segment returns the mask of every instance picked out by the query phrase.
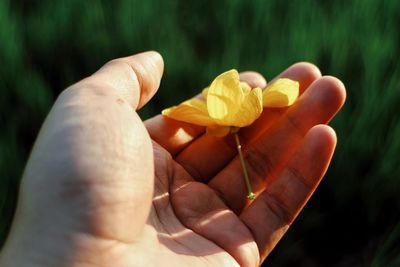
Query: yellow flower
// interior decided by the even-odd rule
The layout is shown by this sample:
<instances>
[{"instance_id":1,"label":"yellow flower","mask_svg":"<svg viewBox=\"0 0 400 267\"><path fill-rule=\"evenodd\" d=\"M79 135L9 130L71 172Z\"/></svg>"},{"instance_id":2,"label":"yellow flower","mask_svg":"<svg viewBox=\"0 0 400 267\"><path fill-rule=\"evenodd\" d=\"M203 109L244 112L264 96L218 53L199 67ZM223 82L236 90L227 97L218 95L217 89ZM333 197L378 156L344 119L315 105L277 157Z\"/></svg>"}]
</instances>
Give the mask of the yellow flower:
<instances>
[{"instance_id":1,"label":"yellow flower","mask_svg":"<svg viewBox=\"0 0 400 267\"><path fill-rule=\"evenodd\" d=\"M239 138L237 132L239 128L247 126L253 123L261 114L264 107L285 107L293 104L297 98L299 93L299 82L284 78L278 79L266 87L263 92L260 88L252 89L248 84L240 81L238 72L235 70L230 70L218 76L211 84L208 88L204 89L202 93L203 99L196 98L190 99L176 106L163 110L162 114L173 119L207 127L207 133L220 137L224 136L230 133L234 134L240 161L243 169L244 177L248 193L247 197L251 200L255 199L255 195L252 189L245 162Z\"/></svg>"},{"instance_id":2,"label":"yellow flower","mask_svg":"<svg viewBox=\"0 0 400 267\"><path fill-rule=\"evenodd\" d=\"M221 74L213 81L209 87L203 90L203 99L196 98L190 99L176 106L161 111L163 115L173 119L207 127L207 133L221 137L253 123L261 114L264 107L283 107L290 106L297 99L299 92L299 82L284 78L277 80L266 87L264 91L259 88L252 88L246 83L240 81L238 72L234 69Z\"/></svg>"}]
</instances>

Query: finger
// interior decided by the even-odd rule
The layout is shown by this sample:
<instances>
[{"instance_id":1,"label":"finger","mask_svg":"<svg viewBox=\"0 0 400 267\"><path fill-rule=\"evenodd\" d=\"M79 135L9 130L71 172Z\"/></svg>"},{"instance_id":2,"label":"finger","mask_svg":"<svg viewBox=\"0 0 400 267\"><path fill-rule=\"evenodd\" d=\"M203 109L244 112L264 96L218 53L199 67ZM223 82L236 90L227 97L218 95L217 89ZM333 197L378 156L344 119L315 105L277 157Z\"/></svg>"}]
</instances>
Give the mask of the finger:
<instances>
[{"instance_id":1,"label":"finger","mask_svg":"<svg viewBox=\"0 0 400 267\"><path fill-rule=\"evenodd\" d=\"M158 89L163 72L164 65L161 55L156 52L152 51L142 53L127 57L112 60L107 63L93 75L79 82L71 87L82 89L82 87L87 88L90 93L102 95L109 95L116 96L130 104L134 109L138 109L148 102Z\"/></svg>"},{"instance_id":2,"label":"finger","mask_svg":"<svg viewBox=\"0 0 400 267\"><path fill-rule=\"evenodd\" d=\"M200 126L183 122L168 118L160 114L145 121L146 128L149 133L151 138L170 153L170 154L174 156L187 146L191 142L203 134L205 130L204 126Z\"/></svg>"},{"instance_id":3,"label":"finger","mask_svg":"<svg viewBox=\"0 0 400 267\"><path fill-rule=\"evenodd\" d=\"M331 77L323 77L313 83L310 87L279 121L263 135L251 144L244 146L244 155L252 186L255 193L263 191L267 184L274 180L275 175L281 171L301 143L304 135L315 125L327 123L343 105L345 97L345 90L343 85L338 79ZM247 192L243 177L243 170L239 158L237 157L210 181L209 185L219 193L233 210L240 212L247 205L246 200Z\"/></svg>"},{"instance_id":4,"label":"finger","mask_svg":"<svg viewBox=\"0 0 400 267\"><path fill-rule=\"evenodd\" d=\"M321 77L321 73L319 69L314 65L310 63L305 62L301 62L295 64L289 68L277 77L271 81L271 83L275 80L279 78L288 78L294 80L299 81L299 95L301 96L313 82ZM280 108L276 109L272 108L266 108L259 118L253 123L251 127L247 127L241 131L242 138L246 140L255 140L259 136L266 130L287 111L287 108Z\"/></svg>"},{"instance_id":5,"label":"finger","mask_svg":"<svg viewBox=\"0 0 400 267\"><path fill-rule=\"evenodd\" d=\"M324 125L320 125L312 128L305 137L298 151L287 166L279 176L248 208L244 210L240 217L253 234L259 249L261 259L265 259L286 231L310 197L318 185L326 171L333 154L336 143L336 136L334 132L330 127Z\"/></svg>"},{"instance_id":6,"label":"finger","mask_svg":"<svg viewBox=\"0 0 400 267\"><path fill-rule=\"evenodd\" d=\"M236 156L237 152L232 136L228 136L223 139L208 135L203 135L192 143L177 156L176 160L198 181L207 182L213 177ZM265 109L260 118L251 125L251 127L245 128L240 131L242 137L243 145L249 144L270 127L287 109ZM282 78L289 78L299 81L301 90L304 91L314 81L320 77L320 73L317 67L308 63L298 63L288 68L277 77ZM212 155L212 160L209 159Z\"/></svg>"},{"instance_id":7,"label":"finger","mask_svg":"<svg viewBox=\"0 0 400 267\"><path fill-rule=\"evenodd\" d=\"M240 73L240 80L250 85L250 87L255 88L257 87L262 88L266 87L267 83L265 78L260 73L252 71L246 71Z\"/></svg>"},{"instance_id":8,"label":"finger","mask_svg":"<svg viewBox=\"0 0 400 267\"><path fill-rule=\"evenodd\" d=\"M310 84L314 82L317 79L321 77L321 73L318 67L313 64L306 62L299 62L294 64L279 75L270 82L271 83L277 79L280 78L288 78L294 80L299 81L300 85L299 90L301 95L307 88L308 88Z\"/></svg>"},{"instance_id":9,"label":"finger","mask_svg":"<svg viewBox=\"0 0 400 267\"><path fill-rule=\"evenodd\" d=\"M204 127L182 122L167 118L161 115L158 115L145 121L145 125L153 140L155 141L163 147L173 155L177 154L195 139L203 134L205 131ZM266 84L266 82L262 75L256 72L248 71L240 74L241 81L247 82L250 86L263 88Z\"/></svg>"},{"instance_id":10,"label":"finger","mask_svg":"<svg viewBox=\"0 0 400 267\"><path fill-rule=\"evenodd\" d=\"M185 181L177 179L174 179L171 192L171 198L175 213L178 218L185 226L201 236L212 242L226 251L238 262L240 266L259 266L259 253L255 242L249 230L243 223L236 214L234 214L208 186L202 183L194 182L190 179Z\"/></svg>"}]
</instances>

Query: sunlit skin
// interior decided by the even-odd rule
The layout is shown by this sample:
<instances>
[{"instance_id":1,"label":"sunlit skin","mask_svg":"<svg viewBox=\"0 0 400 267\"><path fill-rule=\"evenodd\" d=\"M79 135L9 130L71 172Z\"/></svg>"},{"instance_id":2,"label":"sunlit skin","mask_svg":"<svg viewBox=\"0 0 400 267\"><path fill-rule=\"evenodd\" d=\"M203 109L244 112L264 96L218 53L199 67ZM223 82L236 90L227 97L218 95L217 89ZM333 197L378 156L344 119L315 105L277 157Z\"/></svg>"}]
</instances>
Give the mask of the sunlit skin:
<instances>
[{"instance_id":1,"label":"sunlit skin","mask_svg":"<svg viewBox=\"0 0 400 267\"><path fill-rule=\"evenodd\" d=\"M0 255L0 266L99 266L103 267L116 266L258 266L268 255L290 226L321 180L330 162L336 143L335 132L326 124L342 106L345 98L345 88L337 78L322 76L316 67L307 63L297 63L279 75L299 81L301 95L294 105L285 109L264 109L262 116L250 126L241 130L240 135L252 185L257 197L250 203L246 198L246 190L234 140L229 136L223 139L204 134L204 127L179 122L158 115L142 123L136 112L156 93L163 71L163 59L154 51L110 61L96 73L65 90L56 101L41 130L23 175L17 211L10 234ZM266 82L261 75L253 72L241 73L241 79L255 87L263 88Z\"/></svg>"}]
</instances>

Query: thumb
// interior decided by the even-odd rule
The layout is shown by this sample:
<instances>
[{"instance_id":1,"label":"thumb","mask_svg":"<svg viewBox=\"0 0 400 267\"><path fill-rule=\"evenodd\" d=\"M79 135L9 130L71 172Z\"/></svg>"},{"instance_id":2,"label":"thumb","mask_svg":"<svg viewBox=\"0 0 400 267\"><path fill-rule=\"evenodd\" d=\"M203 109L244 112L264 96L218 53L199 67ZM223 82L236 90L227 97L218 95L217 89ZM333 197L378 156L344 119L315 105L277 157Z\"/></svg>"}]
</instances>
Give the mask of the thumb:
<instances>
[{"instance_id":1,"label":"thumb","mask_svg":"<svg viewBox=\"0 0 400 267\"><path fill-rule=\"evenodd\" d=\"M139 109L147 103L151 99L158 89L163 72L164 67L163 60L160 54L154 51L150 51L137 54L132 56L111 60L95 73L91 76L80 82L82 83L86 83L98 85L102 88L106 87L111 90L103 93L108 94L115 94L131 104L135 109Z\"/></svg>"}]
</instances>

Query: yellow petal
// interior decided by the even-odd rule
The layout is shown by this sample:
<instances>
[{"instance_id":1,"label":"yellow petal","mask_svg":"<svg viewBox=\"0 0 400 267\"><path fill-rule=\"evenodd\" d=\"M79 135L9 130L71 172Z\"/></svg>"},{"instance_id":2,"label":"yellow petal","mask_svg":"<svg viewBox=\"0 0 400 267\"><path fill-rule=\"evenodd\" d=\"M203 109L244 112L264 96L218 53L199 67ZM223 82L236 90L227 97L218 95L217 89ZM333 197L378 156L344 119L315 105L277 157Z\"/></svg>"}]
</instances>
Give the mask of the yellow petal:
<instances>
[{"instance_id":1,"label":"yellow petal","mask_svg":"<svg viewBox=\"0 0 400 267\"><path fill-rule=\"evenodd\" d=\"M240 81L240 86L242 89L242 90L244 93L245 94L249 92L250 92L251 88L246 82L244 82ZM201 94L204 100L206 101L207 99L209 88L210 87L207 87L203 89Z\"/></svg>"},{"instance_id":2,"label":"yellow petal","mask_svg":"<svg viewBox=\"0 0 400 267\"><path fill-rule=\"evenodd\" d=\"M207 98L209 87L207 87L203 89L202 92L202 96L206 102Z\"/></svg>"},{"instance_id":3,"label":"yellow petal","mask_svg":"<svg viewBox=\"0 0 400 267\"><path fill-rule=\"evenodd\" d=\"M205 101L198 99L194 98L186 101L176 106L163 110L162 113L165 116L176 120L204 126L214 125L215 123L208 115L207 109Z\"/></svg>"},{"instance_id":4,"label":"yellow petal","mask_svg":"<svg viewBox=\"0 0 400 267\"><path fill-rule=\"evenodd\" d=\"M230 132L230 127L228 126L220 126L216 125L214 126L208 126L206 129L206 133L210 135L212 135L218 137L223 137L229 134Z\"/></svg>"},{"instance_id":5,"label":"yellow petal","mask_svg":"<svg viewBox=\"0 0 400 267\"><path fill-rule=\"evenodd\" d=\"M243 100L244 96L243 91L240 85L239 76L238 72L235 70L230 70L218 76L212 83L209 88L207 98L207 106L208 112L210 116L217 124L221 125L230 126L234 124L235 118L235 114L239 111L240 104Z\"/></svg>"},{"instance_id":6,"label":"yellow petal","mask_svg":"<svg viewBox=\"0 0 400 267\"><path fill-rule=\"evenodd\" d=\"M249 93L252 88L251 89L250 85L245 82L240 82L240 87L241 85L242 90L244 93L245 94Z\"/></svg>"},{"instance_id":7,"label":"yellow petal","mask_svg":"<svg viewBox=\"0 0 400 267\"><path fill-rule=\"evenodd\" d=\"M235 116L234 123L230 125L232 126L241 127L247 126L254 122L261 114L263 109L262 100L262 90L259 88L254 88L246 95L242 103L238 112Z\"/></svg>"},{"instance_id":8,"label":"yellow petal","mask_svg":"<svg viewBox=\"0 0 400 267\"><path fill-rule=\"evenodd\" d=\"M281 78L274 82L265 89L263 93L263 107L284 107L292 105L297 98L299 94L299 82L286 78Z\"/></svg>"}]
</instances>

